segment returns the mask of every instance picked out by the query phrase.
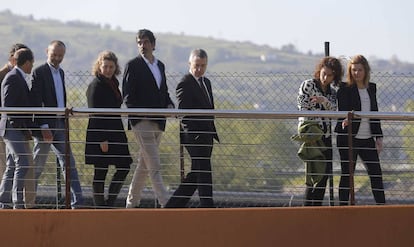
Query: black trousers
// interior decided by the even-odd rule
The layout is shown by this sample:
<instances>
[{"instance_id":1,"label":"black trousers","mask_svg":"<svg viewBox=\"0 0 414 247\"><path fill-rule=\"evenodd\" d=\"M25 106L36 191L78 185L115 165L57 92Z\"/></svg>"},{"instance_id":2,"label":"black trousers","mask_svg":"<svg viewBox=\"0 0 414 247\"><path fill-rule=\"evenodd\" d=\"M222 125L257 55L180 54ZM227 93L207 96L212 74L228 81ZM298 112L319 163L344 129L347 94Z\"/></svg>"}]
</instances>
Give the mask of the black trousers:
<instances>
[{"instance_id":1,"label":"black trousers","mask_svg":"<svg viewBox=\"0 0 414 247\"><path fill-rule=\"evenodd\" d=\"M105 182L108 171L109 165L94 164L94 168L93 189L94 202L96 206L113 206L118 195L121 189L128 174L130 169L129 165L121 166L116 166L116 171L112 177L108 191L108 200L105 201L104 190L105 192Z\"/></svg>"},{"instance_id":2,"label":"black trousers","mask_svg":"<svg viewBox=\"0 0 414 247\"><path fill-rule=\"evenodd\" d=\"M378 153L376 147L374 138L362 139L353 138L353 154L352 158L354 163L353 169L355 170L356 161L358 156L360 157L367 172L370 179L372 192L376 203L379 204L385 204L385 198L382 174L382 171L380 165ZM345 135L337 135L337 144L339 151L341 162L341 176L339 186L339 193L340 205L349 205L350 179L348 144L348 137Z\"/></svg>"},{"instance_id":3,"label":"black trousers","mask_svg":"<svg viewBox=\"0 0 414 247\"><path fill-rule=\"evenodd\" d=\"M332 159L333 155L332 146L332 141L331 137L322 137L322 140L327 148L323 153L325 157L326 163L326 168L325 173L323 177L320 182L317 183L315 187L310 186L306 185L305 196L305 200L304 205L307 206L321 206L324 198L326 187L327 182L330 175L331 177L332 173Z\"/></svg>"},{"instance_id":4,"label":"black trousers","mask_svg":"<svg viewBox=\"0 0 414 247\"><path fill-rule=\"evenodd\" d=\"M198 134L190 134L184 133L181 137L181 142L185 147L191 158L191 169L165 206L167 208L178 208L185 207L197 189L200 199L200 207L214 207L212 182L211 157L213 146L213 135L204 133Z\"/></svg>"}]
</instances>

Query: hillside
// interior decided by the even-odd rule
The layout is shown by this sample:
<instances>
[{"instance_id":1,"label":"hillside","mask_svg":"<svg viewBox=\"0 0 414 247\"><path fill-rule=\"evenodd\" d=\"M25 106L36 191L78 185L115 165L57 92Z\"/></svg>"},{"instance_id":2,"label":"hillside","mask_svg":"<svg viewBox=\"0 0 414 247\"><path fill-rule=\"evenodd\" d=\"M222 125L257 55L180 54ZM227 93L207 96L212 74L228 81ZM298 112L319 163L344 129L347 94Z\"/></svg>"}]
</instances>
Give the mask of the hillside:
<instances>
[{"instance_id":1,"label":"hillside","mask_svg":"<svg viewBox=\"0 0 414 247\"><path fill-rule=\"evenodd\" d=\"M37 20L30 16L22 16L16 15L9 11L2 11L0 15L0 36L2 40L0 44L0 61L5 61L10 45L17 42L26 43L34 52L37 65L46 59L45 49L50 41L54 39L59 39L64 41L68 47L63 66L66 70L75 71L89 71L93 62L100 51L107 49L114 51L118 56L122 65L137 54L134 32L126 32L118 29L114 30L109 27L80 21L63 22L56 20L46 19ZM287 72L312 71L315 63L324 54L305 54L297 52L295 47L291 44L287 44L278 49L267 46L261 46L246 42L233 42L211 38L197 37L178 34L164 33L155 33L157 39L156 54L167 66L167 70L171 72L182 72L187 70L187 62L189 51L195 48L205 48L209 54L209 70L217 72L256 72L260 73L273 72ZM414 71L414 65L400 62L396 59L389 61L372 59L371 63L374 70L391 72L404 73Z\"/></svg>"}]
</instances>

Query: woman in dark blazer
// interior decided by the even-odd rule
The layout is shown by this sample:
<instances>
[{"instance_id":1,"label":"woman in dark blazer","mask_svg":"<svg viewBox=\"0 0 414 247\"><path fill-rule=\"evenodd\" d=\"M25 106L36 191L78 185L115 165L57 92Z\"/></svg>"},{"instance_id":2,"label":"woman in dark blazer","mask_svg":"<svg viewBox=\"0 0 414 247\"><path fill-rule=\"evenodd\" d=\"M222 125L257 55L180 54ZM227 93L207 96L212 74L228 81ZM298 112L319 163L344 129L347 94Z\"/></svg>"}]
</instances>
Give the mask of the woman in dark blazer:
<instances>
[{"instance_id":1,"label":"woman in dark blazer","mask_svg":"<svg viewBox=\"0 0 414 247\"><path fill-rule=\"evenodd\" d=\"M383 147L382 141L383 135L379 119L373 119L361 118L352 120L352 129L353 153L354 169L358 155L360 157L366 169L370 179L373 196L377 204L385 204L385 199L382 175L378 154L382 151ZM376 96L376 84L369 82L370 78L370 67L365 57L361 55L357 55L352 58L347 67L347 82L341 85L337 95L339 111L378 111L378 106ZM337 138L337 144L339 151L341 162L341 177L339 187L339 191L340 205L347 205L349 201L349 191L350 189L349 172L348 139L347 135L349 119L339 119L335 131L338 133Z\"/></svg>"},{"instance_id":2,"label":"woman in dark blazer","mask_svg":"<svg viewBox=\"0 0 414 247\"><path fill-rule=\"evenodd\" d=\"M101 115L97 114L90 116L87 131L85 153L85 164L94 164L93 194L94 202L97 207L114 206L115 201L122 187L126 177L129 172L132 161L128 147L128 143L121 117L120 115ZM119 88L119 83L115 76L120 74L120 70L117 57L113 52L108 51L104 51L100 53L93 67L93 73L95 77L88 87L86 94L89 108L120 108L123 101ZM108 170L108 165L114 165L116 170L108 190L108 198L106 201L104 194L105 180Z\"/></svg>"}]
</instances>

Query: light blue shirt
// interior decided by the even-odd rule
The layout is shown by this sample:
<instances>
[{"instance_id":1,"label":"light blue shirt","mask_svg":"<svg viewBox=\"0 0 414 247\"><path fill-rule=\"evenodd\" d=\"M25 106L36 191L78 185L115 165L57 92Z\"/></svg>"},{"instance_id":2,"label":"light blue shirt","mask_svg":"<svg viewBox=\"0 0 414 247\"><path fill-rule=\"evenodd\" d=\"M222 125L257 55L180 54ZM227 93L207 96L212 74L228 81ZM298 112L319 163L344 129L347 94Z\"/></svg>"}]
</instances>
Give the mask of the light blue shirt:
<instances>
[{"instance_id":1,"label":"light blue shirt","mask_svg":"<svg viewBox=\"0 0 414 247\"><path fill-rule=\"evenodd\" d=\"M158 88L160 89L162 78L162 76L160 70L158 66L158 61L154 56L154 60L153 63L149 63L151 62L143 56L144 60L148 66L152 73L154 78L156 81Z\"/></svg>"},{"instance_id":2,"label":"light blue shirt","mask_svg":"<svg viewBox=\"0 0 414 247\"><path fill-rule=\"evenodd\" d=\"M64 108L65 106L64 98L64 94L63 81L60 72L60 67L56 68L52 66L52 65L48 63L49 66L51 71L54 83L56 96L57 102L57 107L60 108Z\"/></svg>"}]
</instances>

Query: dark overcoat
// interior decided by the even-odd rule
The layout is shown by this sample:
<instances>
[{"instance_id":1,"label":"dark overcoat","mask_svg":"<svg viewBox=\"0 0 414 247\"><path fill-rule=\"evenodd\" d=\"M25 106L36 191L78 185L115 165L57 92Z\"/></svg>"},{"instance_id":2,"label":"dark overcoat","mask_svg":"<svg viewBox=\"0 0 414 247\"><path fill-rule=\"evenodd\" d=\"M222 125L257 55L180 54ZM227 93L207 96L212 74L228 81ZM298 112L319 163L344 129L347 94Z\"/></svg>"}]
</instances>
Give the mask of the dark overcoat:
<instances>
[{"instance_id":1,"label":"dark overcoat","mask_svg":"<svg viewBox=\"0 0 414 247\"><path fill-rule=\"evenodd\" d=\"M123 123L120 115L105 115L93 114L89 118L86 137L85 156L85 163L88 164L111 165L120 166L122 167L129 166L132 162L128 146L128 142ZM111 83L111 81L102 76L97 76L89 85L86 94L89 108L120 108L122 103L122 98L118 87L119 83L114 77ZM102 152L100 146L100 142L109 141L109 148L108 152Z\"/></svg>"}]
</instances>

